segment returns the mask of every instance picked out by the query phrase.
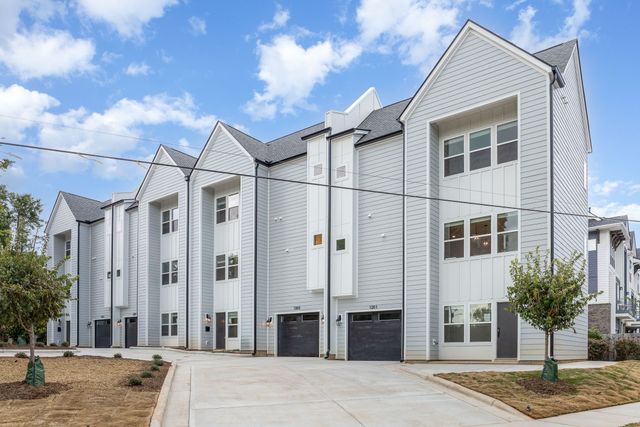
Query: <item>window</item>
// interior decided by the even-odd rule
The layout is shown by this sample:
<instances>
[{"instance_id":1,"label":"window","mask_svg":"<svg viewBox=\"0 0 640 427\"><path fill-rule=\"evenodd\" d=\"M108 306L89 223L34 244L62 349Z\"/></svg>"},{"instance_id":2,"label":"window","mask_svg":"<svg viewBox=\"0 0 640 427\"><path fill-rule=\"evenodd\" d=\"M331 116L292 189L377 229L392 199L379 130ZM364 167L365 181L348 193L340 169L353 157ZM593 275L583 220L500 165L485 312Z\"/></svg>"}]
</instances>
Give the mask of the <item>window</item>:
<instances>
[{"instance_id":1,"label":"window","mask_svg":"<svg viewBox=\"0 0 640 427\"><path fill-rule=\"evenodd\" d=\"M500 164L516 160L518 159L518 132L517 121L514 121L497 126L497 163Z\"/></svg>"},{"instance_id":2,"label":"window","mask_svg":"<svg viewBox=\"0 0 640 427\"><path fill-rule=\"evenodd\" d=\"M175 232L178 230L178 226L179 212L178 208L172 208L162 212L162 234L167 234L171 232Z\"/></svg>"},{"instance_id":3,"label":"window","mask_svg":"<svg viewBox=\"0 0 640 427\"><path fill-rule=\"evenodd\" d=\"M379 320L382 321L400 320L401 319L401 315L400 311L395 311L393 312L383 312L379 313Z\"/></svg>"},{"instance_id":4,"label":"window","mask_svg":"<svg viewBox=\"0 0 640 427\"><path fill-rule=\"evenodd\" d=\"M319 319L319 314L315 313L310 313L312 314L303 314L302 316L302 320L303 322L308 321L318 321Z\"/></svg>"},{"instance_id":5,"label":"window","mask_svg":"<svg viewBox=\"0 0 640 427\"><path fill-rule=\"evenodd\" d=\"M473 256L489 254L491 253L491 216L476 218L470 220L470 255Z\"/></svg>"},{"instance_id":6,"label":"window","mask_svg":"<svg viewBox=\"0 0 640 427\"><path fill-rule=\"evenodd\" d=\"M171 260L173 261L163 262L162 265L162 269L161 273L162 277L162 285L174 284L178 282L178 260Z\"/></svg>"},{"instance_id":7,"label":"window","mask_svg":"<svg viewBox=\"0 0 640 427\"><path fill-rule=\"evenodd\" d=\"M455 342L464 342L464 305L456 305L454 306L444 306L444 343Z\"/></svg>"},{"instance_id":8,"label":"window","mask_svg":"<svg viewBox=\"0 0 640 427\"><path fill-rule=\"evenodd\" d=\"M491 306L490 302L485 304L470 304L470 317L469 322L470 342L491 342Z\"/></svg>"},{"instance_id":9,"label":"window","mask_svg":"<svg viewBox=\"0 0 640 427\"><path fill-rule=\"evenodd\" d=\"M231 254L228 258L228 278L229 280L238 278L238 262L239 264L238 255L236 254Z\"/></svg>"},{"instance_id":10,"label":"window","mask_svg":"<svg viewBox=\"0 0 640 427\"><path fill-rule=\"evenodd\" d=\"M226 220L226 197L220 197L216 199L216 222L217 224L224 223Z\"/></svg>"},{"instance_id":11,"label":"window","mask_svg":"<svg viewBox=\"0 0 640 427\"><path fill-rule=\"evenodd\" d=\"M314 176L318 176L322 175L323 170L323 166L321 163L319 164L314 165L313 169L314 173Z\"/></svg>"},{"instance_id":12,"label":"window","mask_svg":"<svg viewBox=\"0 0 640 427\"><path fill-rule=\"evenodd\" d=\"M458 221L456 222L448 223L444 225L444 259L453 258L464 258L464 221Z\"/></svg>"},{"instance_id":13,"label":"window","mask_svg":"<svg viewBox=\"0 0 640 427\"><path fill-rule=\"evenodd\" d=\"M365 322L372 321L373 319L373 314L371 313L361 313L357 314L353 314L352 317L352 321L355 322Z\"/></svg>"},{"instance_id":14,"label":"window","mask_svg":"<svg viewBox=\"0 0 640 427\"><path fill-rule=\"evenodd\" d=\"M346 177L346 166L342 165L344 166L339 166L336 170L336 179L341 179Z\"/></svg>"},{"instance_id":15,"label":"window","mask_svg":"<svg viewBox=\"0 0 640 427\"><path fill-rule=\"evenodd\" d=\"M474 170L491 166L491 129L487 129L471 133L469 137L469 166L470 170Z\"/></svg>"},{"instance_id":16,"label":"window","mask_svg":"<svg viewBox=\"0 0 640 427\"><path fill-rule=\"evenodd\" d=\"M464 172L464 136L461 136L444 141L444 176L446 177Z\"/></svg>"},{"instance_id":17,"label":"window","mask_svg":"<svg viewBox=\"0 0 640 427\"><path fill-rule=\"evenodd\" d=\"M514 211L497 215L497 249L498 253L516 251L518 250L518 212Z\"/></svg>"},{"instance_id":18,"label":"window","mask_svg":"<svg viewBox=\"0 0 640 427\"><path fill-rule=\"evenodd\" d=\"M346 250L346 239L344 238L340 239L337 239L336 242L336 251L342 251Z\"/></svg>"},{"instance_id":19,"label":"window","mask_svg":"<svg viewBox=\"0 0 640 427\"><path fill-rule=\"evenodd\" d=\"M228 220L230 221L238 219L239 213L239 195L240 194L236 193L228 196Z\"/></svg>"},{"instance_id":20,"label":"window","mask_svg":"<svg viewBox=\"0 0 640 427\"><path fill-rule=\"evenodd\" d=\"M238 316L237 312L229 312L227 316L227 323L228 327L227 336L229 338L237 338L238 334Z\"/></svg>"},{"instance_id":21,"label":"window","mask_svg":"<svg viewBox=\"0 0 640 427\"><path fill-rule=\"evenodd\" d=\"M65 257L67 258L71 257L71 241L69 240L70 241L65 241Z\"/></svg>"},{"instance_id":22,"label":"window","mask_svg":"<svg viewBox=\"0 0 640 427\"><path fill-rule=\"evenodd\" d=\"M323 235L321 234L314 234L313 237L313 244L314 246L318 246L322 245L323 239Z\"/></svg>"},{"instance_id":23,"label":"window","mask_svg":"<svg viewBox=\"0 0 640 427\"><path fill-rule=\"evenodd\" d=\"M171 231L174 232L178 231L178 226L179 212L178 208L173 208L171 211Z\"/></svg>"},{"instance_id":24,"label":"window","mask_svg":"<svg viewBox=\"0 0 640 427\"><path fill-rule=\"evenodd\" d=\"M224 255L217 255L216 258L216 281L222 281L226 280L226 256Z\"/></svg>"},{"instance_id":25,"label":"window","mask_svg":"<svg viewBox=\"0 0 640 427\"><path fill-rule=\"evenodd\" d=\"M177 326L178 318L178 313L161 313L161 336L178 336L178 324Z\"/></svg>"}]
</instances>

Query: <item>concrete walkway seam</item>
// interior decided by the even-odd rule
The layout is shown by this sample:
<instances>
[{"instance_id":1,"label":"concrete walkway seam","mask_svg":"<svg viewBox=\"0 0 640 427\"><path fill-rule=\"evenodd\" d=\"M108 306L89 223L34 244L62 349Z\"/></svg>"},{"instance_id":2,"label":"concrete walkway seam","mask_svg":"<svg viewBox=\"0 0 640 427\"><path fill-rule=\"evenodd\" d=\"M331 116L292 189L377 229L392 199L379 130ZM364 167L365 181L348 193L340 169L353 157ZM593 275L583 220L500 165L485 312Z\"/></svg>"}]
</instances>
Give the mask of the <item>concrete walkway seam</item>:
<instances>
[{"instance_id":1,"label":"concrete walkway seam","mask_svg":"<svg viewBox=\"0 0 640 427\"><path fill-rule=\"evenodd\" d=\"M151 427L161 427L166 409L168 400L169 393L173 380L177 364L174 362L169 369L166 376L162 387L157 399L156 404L152 416L150 424Z\"/></svg>"}]
</instances>

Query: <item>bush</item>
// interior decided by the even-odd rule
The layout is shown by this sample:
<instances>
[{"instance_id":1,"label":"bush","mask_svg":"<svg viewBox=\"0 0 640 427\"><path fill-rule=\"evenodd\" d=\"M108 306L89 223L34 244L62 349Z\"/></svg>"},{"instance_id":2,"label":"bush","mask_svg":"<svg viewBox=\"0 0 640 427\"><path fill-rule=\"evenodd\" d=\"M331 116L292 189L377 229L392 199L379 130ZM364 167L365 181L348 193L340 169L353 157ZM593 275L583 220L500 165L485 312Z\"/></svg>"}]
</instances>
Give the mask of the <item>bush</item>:
<instances>
[{"instance_id":1,"label":"bush","mask_svg":"<svg viewBox=\"0 0 640 427\"><path fill-rule=\"evenodd\" d=\"M156 359L153 361L154 365L159 366L163 366L164 363L162 359Z\"/></svg>"},{"instance_id":2,"label":"bush","mask_svg":"<svg viewBox=\"0 0 640 427\"><path fill-rule=\"evenodd\" d=\"M601 340L604 338L603 337L602 333L598 330L594 328L589 328L588 333L588 338L590 339L597 340Z\"/></svg>"},{"instance_id":3,"label":"bush","mask_svg":"<svg viewBox=\"0 0 640 427\"><path fill-rule=\"evenodd\" d=\"M151 368L152 371L159 371L160 369L160 367L155 365L152 365Z\"/></svg>"},{"instance_id":4,"label":"bush","mask_svg":"<svg viewBox=\"0 0 640 427\"><path fill-rule=\"evenodd\" d=\"M122 358L122 354L120 353L116 353L112 356L115 358L120 359Z\"/></svg>"},{"instance_id":5,"label":"bush","mask_svg":"<svg viewBox=\"0 0 640 427\"><path fill-rule=\"evenodd\" d=\"M74 355L73 351L68 350L63 353L63 357L73 357Z\"/></svg>"},{"instance_id":6,"label":"bush","mask_svg":"<svg viewBox=\"0 0 640 427\"><path fill-rule=\"evenodd\" d=\"M141 373L141 377L144 378L149 378L153 377L153 376L152 372L148 371L145 371Z\"/></svg>"},{"instance_id":7,"label":"bush","mask_svg":"<svg viewBox=\"0 0 640 427\"><path fill-rule=\"evenodd\" d=\"M61 346L64 347L69 347L69 343L65 341L61 343Z\"/></svg>"},{"instance_id":8,"label":"bush","mask_svg":"<svg viewBox=\"0 0 640 427\"><path fill-rule=\"evenodd\" d=\"M36 347L43 347L46 345L42 342L36 342Z\"/></svg>"},{"instance_id":9,"label":"bush","mask_svg":"<svg viewBox=\"0 0 640 427\"><path fill-rule=\"evenodd\" d=\"M161 360L163 359L161 355L157 354L154 354L152 357L153 360Z\"/></svg>"},{"instance_id":10,"label":"bush","mask_svg":"<svg viewBox=\"0 0 640 427\"><path fill-rule=\"evenodd\" d=\"M28 355L24 352L19 352L14 355L15 358L19 358L23 359L24 358L28 358Z\"/></svg>"},{"instance_id":11,"label":"bush","mask_svg":"<svg viewBox=\"0 0 640 427\"><path fill-rule=\"evenodd\" d=\"M607 340L599 339L588 339L588 356L589 360L609 360L610 349L610 345Z\"/></svg>"},{"instance_id":12,"label":"bush","mask_svg":"<svg viewBox=\"0 0 640 427\"><path fill-rule=\"evenodd\" d=\"M5 343L1 341L0 342L0 348L4 347L5 345Z\"/></svg>"},{"instance_id":13,"label":"bush","mask_svg":"<svg viewBox=\"0 0 640 427\"><path fill-rule=\"evenodd\" d=\"M54 342L53 342L48 345L51 347L57 347L57 344Z\"/></svg>"},{"instance_id":14,"label":"bush","mask_svg":"<svg viewBox=\"0 0 640 427\"><path fill-rule=\"evenodd\" d=\"M128 380L128 385L131 386L138 386L142 385L142 380L140 377L136 376L130 376Z\"/></svg>"},{"instance_id":15,"label":"bush","mask_svg":"<svg viewBox=\"0 0 640 427\"><path fill-rule=\"evenodd\" d=\"M616 356L616 360L640 360L640 341L629 339L621 339L616 342L614 346Z\"/></svg>"}]
</instances>

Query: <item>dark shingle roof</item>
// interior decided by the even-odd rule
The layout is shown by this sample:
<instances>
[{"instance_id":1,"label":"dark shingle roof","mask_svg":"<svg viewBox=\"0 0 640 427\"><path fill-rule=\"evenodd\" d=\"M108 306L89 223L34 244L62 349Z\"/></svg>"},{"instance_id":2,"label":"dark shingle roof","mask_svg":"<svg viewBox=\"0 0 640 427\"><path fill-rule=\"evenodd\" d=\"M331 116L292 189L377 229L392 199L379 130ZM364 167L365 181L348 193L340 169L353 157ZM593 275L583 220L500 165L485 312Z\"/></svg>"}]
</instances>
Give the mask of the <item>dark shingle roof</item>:
<instances>
[{"instance_id":1,"label":"dark shingle roof","mask_svg":"<svg viewBox=\"0 0 640 427\"><path fill-rule=\"evenodd\" d=\"M589 220L589 227L595 227L613 224L620 223L628 227L628 218L629 217L626 215L621 216L599 219L594 218Z\"/></svg>"},{"instance_id":2,"label":"dark shingle roof","mask_svg":"<svg viewBox=\"0 0 640 427\"><path fill-rule=\"evenodd\" d=\"M305 136L321 130L324 128L324 122L320 122L300 130L268 142L267 145L269 148L269 156L270 162L274 163L306 153L307 145L302 139Z\"/></svg>"},{"instance_id":3,"label":"dark shingle roof","mask_svg":"<svg viewBox=\"0 0 640 427\"><path fill-rule=\"evenodd\" d=\"M548 48L533 54L534 56L552 66L556 66L563 74L577 43L577 39L574 39Z\"/></svg>"},{"instance_id":4,"label":"dark shingle roof","mask_svg":"<svg viewBox=\"0 0 640 427\"><path fill-rule=\"evenodd\" d=\"M161 145L174 162L179 166L183 173L188 176L191 173L192 169L195 165L197 159L190 155L183 152L177 150L166 145L163 144Z\"/></svg>"},{"instance_id":5,"label":"dark shingle roof","mask_svg":"<svg viewBox=\"0 0 640 427\"><path fill-rule=\"evenodd\" d=\"M357 128L370 131L356 143L359 144L398 132L402 130L400 122L397 120L411 100L410 98L389 105L371 112Z\"/></svg>"},{"instance_id":6,"label":"dark shingle roof","mask_svg":"<svg viewBox=\"0 0 640 427\"><path fill-rule=\"evenodd\" d=\"M103 218L102 206L104 202L66 192L60 192L61 196L63 197L77 221L88 222L92 222Z\"/></svg>"},{"instance_id":7,"label":"dark shingle roof","mask_svg":"<svg viewBox=\"0 0 640 427\"><path fill-rule=\"evenodd\" d=\"M251 156L255 158L264 162L267 162L268 156L267 149L266 145L257 139L225 123L221 122L220 123L245 149Z\"/></svg>"}]
</instances>

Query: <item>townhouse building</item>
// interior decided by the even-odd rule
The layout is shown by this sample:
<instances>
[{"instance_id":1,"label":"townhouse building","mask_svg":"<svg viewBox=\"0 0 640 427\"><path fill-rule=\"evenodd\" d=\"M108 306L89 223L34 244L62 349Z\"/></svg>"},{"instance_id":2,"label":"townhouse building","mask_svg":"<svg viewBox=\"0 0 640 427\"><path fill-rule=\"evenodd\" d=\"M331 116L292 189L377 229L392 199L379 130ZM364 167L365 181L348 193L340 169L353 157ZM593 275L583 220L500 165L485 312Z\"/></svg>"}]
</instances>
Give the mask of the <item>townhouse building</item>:
<instances>
[{"instance_id":1,"label":"townhouse building","mask_svg":"<svg viewBox=\"0 0 640 427\"><path fill-rule=\"evenodd\" d=\"M587 160L591 146L578 43L574 40L531 54L473 22L468 20L413 97L383 106L374 88L368 89L344 111L328 111L321 122L266 143L222 122L216 123L198 159L162 145L138 189L100 202L60 192L47 226L52 260L68 255L70 271L80 273L64 318L51 320L49 341L65 339L82 346L170 346L284 356L304 356L359 360L535 360L544 357L544 336L506 309L510 262L537 248L556 257L568 257L575 250L586 254L588 221L580 215L549 215L550 210L587 214ZM561 359L584 359L587 355L587 313L578 318L575 329L555 334L555 356Z\"/></svg>"},{"instance_id":2,"label":"townhouse building","mask_svg":"<svg viewBox=\"0 0 640 427\"><path fill-rule=\"evenodd\" d=\"M629 224L627 216L605 219L589 219L589 232L588 253L589 263L588 280L590 293L599 293L598 298L590 302L588 309L589 327L599 330L602 334L620 334L640 331L640 252L637 247L635 233L629 230Z\"/></svg>"}]
</instances>

